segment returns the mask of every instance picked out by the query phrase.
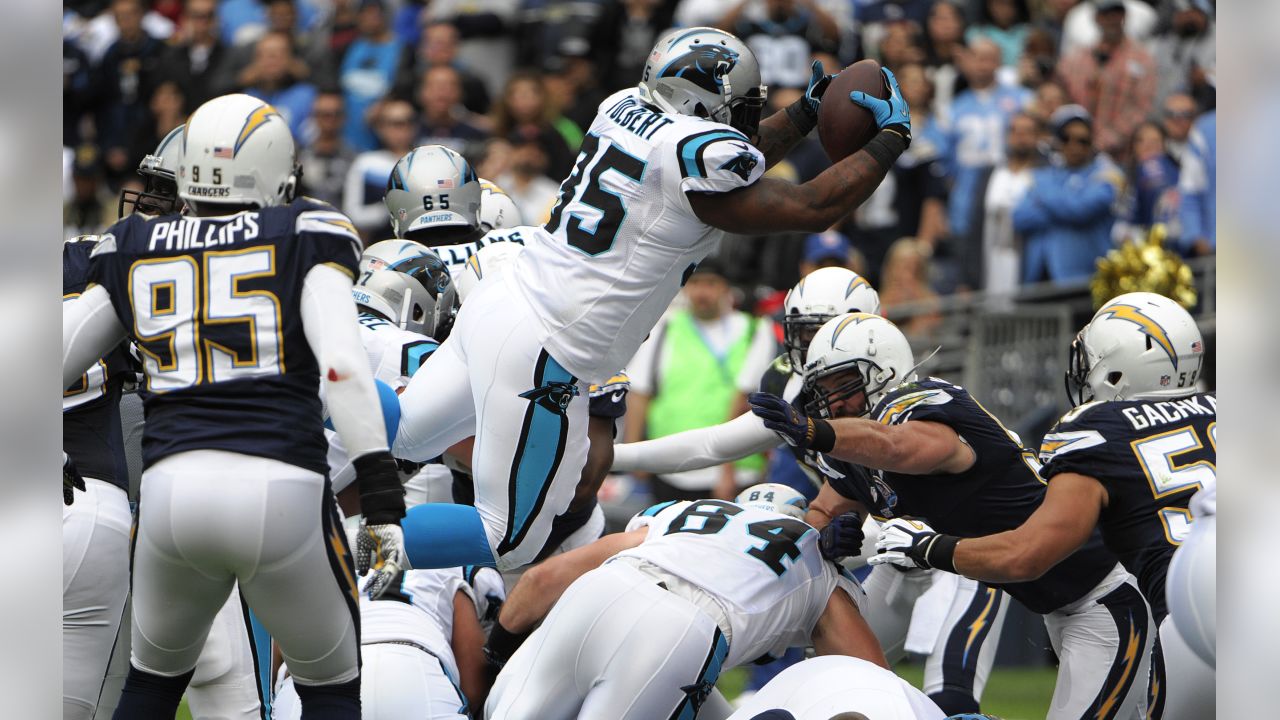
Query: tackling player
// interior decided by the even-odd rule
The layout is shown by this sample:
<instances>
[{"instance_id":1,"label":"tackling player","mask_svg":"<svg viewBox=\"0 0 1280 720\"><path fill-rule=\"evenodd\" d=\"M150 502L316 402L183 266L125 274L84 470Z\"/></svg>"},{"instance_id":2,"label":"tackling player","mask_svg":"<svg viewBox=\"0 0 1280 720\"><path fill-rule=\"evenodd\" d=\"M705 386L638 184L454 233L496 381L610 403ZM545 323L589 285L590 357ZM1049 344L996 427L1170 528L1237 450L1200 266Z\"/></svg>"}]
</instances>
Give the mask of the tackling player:
<instances>
[{"instance_id":1,"label":"tackling player","mask_svg":"<svg viewBox=\"0 0 1280 720\"><path fill-rule=\"evenodd\" d=\"M626 530L531 568L510 595L498 619L507 632L527 632L545 616L540 627L516 650L498 676L485 709L486 718L545 720L576 717L653 718L693 718L712 690L721 671L812 642L818 654L845 654L886 664L878 644L857 611L861 590L820 554L818 531L800 521L805 501L799 493L782 485L766 484L749 487L733 503L719 500L668 502L653 507L634 517Z\"/></svg>"},{"instance_id":2,"label":"tackling player","mask_svg":"<svg viewBox=\"0 0 1280 720\"><path fill-rule=\"evenodd\" d=\"M359 718L358 624L352 563L327 486L318 386L323 375L330 414L356 460L368 530L360 539L378 550L361 553L362 564L374 563L379 575L399 572L403 494L387 445L378 400L359 342L350 289L359 258L359 241L349 220L330 207L293 198L297 170L293 140L284 121L272 107L245 95L228 95L203 104L187 123L178 175L179 195L194 215L128 216L104 234L91 255L89 290L68 303L64 315L63 372L68 386L108 348L128 336L142 353L147 387L143 493L133 563L133 660L115 718L173 717L214 615L238 579L244 598L276 639L297 677L310 718Z\"/></svg>"},{"instance_id":3,"label":"tackling player","mask_svg":"<svg viewBox=\"0 0 1280 720\"><path fill-rule=\"evenodd\" d=\"M871 718L875 720L944 720L944 713L928 697L891 671L859 658L833 655L808 659L785 669L739 707L727 720L830 720L834 718ZM844 715L840 713L860 713L860 715Z\"/></svg>"},{"instance_id":4,"label":"tackling player","mask_svg":"<svg viewBox=\"0 0 1280 720\"><path fill-rule=\"evenodd\" d=\"M1043 440L1040 456L1048 486L1042 505L1020 525L994 535L962 539L898 521L891 524L879 542L883 560L909 566L934 567L993 582L1025 582L1045 575L1089 540L1098 527L1107 546L1137 578L1159 627L1162 653L1157 653L1150 700L1155 717L1190 718L1213 716L1213 670L1188 651L1167 616L1166 577L1170 561L1191 526L1190 499L1198 490L1216 483L1216 395L1195 391L1205 348L1193 318L1173 300L1153 293L1129 293L1115 298L1100 309L1073 341L1066 380L1072 408ZM1161 682L1159 664L1163 655L1167 682ZM1162 685L1169 689L1168 703L1159 691Z\"/></svg>"},{"instance_id":5,"label":"tackling player","mask_svg":"<svg viewBox=\"0 0 1280 720\"><path fill-rule=\"evenodd\" d=\"M866 467L892 489L894 502L876 508L867 487L851 482L829 481L813 504L832 514L863 506L884 517L913 516L960 537L976 537L1017 527L1036 511L1045 495L1034 454L960 386L935 379L914 381L915 361L906 337L891 322L873 315L851 314L832 319L820 329L808 349L805 382L814 399L803 409L762 392L748 397L753 411L788 442L825 453L832 462ZM1152 638L1149 610L1133 579L1095 536L1054 569L1031 582L1002 582L996 585L1042 616L1061 662L1049 719L1126 717L1145 708L1143 688ZM985 615L975 619L975 628L981 628Z\"/></svg>"},{"instance_id":6,"label":"tackling player","mask_svg":"<svg viewBox=\"0 0 1280 720\"><path fill-rule=\"evenodd\" d=\"M505 273L507 282L482 282L463 309L450 339L427 362L433 371L412 381L402 397L402 417L395 447L398 456L417 461L435 456L462 438L451 414L454 408L470 403L475 413L476 516L465 522L426 522L442 544L468 548L467 564L494 563L501 569L517 568L536 557L549 535L553 518L568 508L587 458L588 409L583 395L592 381L610 376L632 356L696 264L713 250L726 230L755 233L826 228L868 197L910 141L910 114L890 72L888 101L853 93L851 100L870 109L881 131L868 145L802 186L762 177L765 170L813 128L828 81L817 64L805 95L785 111L759 123L765 96L755 55L737 37L713 28L690 28L664 34L650 54L638 87L617 92L603 102L545 227L524 229L526 249ZM447 560L423 558L423 563L453 565Z\"/></svg>"}]
</instances>

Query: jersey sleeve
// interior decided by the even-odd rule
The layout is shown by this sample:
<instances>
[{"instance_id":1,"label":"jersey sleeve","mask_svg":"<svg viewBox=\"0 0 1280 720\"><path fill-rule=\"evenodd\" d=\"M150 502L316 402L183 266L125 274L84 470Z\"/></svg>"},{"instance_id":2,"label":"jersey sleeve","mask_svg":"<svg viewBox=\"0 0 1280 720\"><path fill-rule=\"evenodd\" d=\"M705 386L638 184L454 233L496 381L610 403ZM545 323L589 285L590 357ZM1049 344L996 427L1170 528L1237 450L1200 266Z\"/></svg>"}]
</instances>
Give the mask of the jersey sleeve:
<instances>
[{"instance_id":1,"label":"jersey sleeve","mask_svg":"<svg viewBox=\"0 0 1280 720\"><path fill-rule=\"evenodd\" d=\"M589 416L616 420L626 415L626 397L630 389L630 379L624 369L601 384L592 384L589 389Z\"/></svg>"},{"instance_id":2,"label":"jersey sleeve","mask_svg":"<svg viewBox=\"0 0 1280 720\"><path fill-rule=\"evenodd\" d=\"M953 423L949 416L947 405L953 401L954 397L941 383L931 381L924 383L907 383L892 390L882 399L873 412L873 417L879 422L886 425L897 425L911 420L934 421L949 425Z\"/></svg>"},{"instance_id":3,"label":"jersey sleeve","mask_svg":"<svg viewBox=\"0 0 1280 720\"><path fill-rule=\"evenodd\" d=\"M354 280L357 276L362 247L359 235L355 227L347 216L326 204L305 200L295 201L296 216L293 229L298 241L308 254L308 265L329 264L347 274Z\"/></svg>"},{"instance_id":4,"label":"jersey sleeve","mask_svg":"<svg viewBox=\"0 0 1280 720\"><path fill-rule=\"evenodd\" d=\"M1083 406L1070 412L1044 436L1040 449L1039 458L1042 465L1040 475L1047 480L1062 473L1073 473L1099 478L1108 475L1107 466L1114 461L1107 439L1099 424L1090 421L1087 427L1079 421L1090 411L1091 406Z\"/></svg>"},{"instance_id":5,"label":"jersey sleeve","mask_svg":"<svg viewBox=\"0 0 1280 720\"><path fill-rule=\"evenodd\" d=\"M401 347L400 368L400 374L405 377L412 377L425 362L427 358L439 348L440 344L434 340L428 339L424 339L406 343Z\"/></svg>"},{"instance_id":6,"label":"jersey sleeve","mask_svg":"<svg viewBox=\"0 0 1280 720\"><path fill-rule=\"evenodd\" d=\"M689 504L689 501L668 501L653 505L632 517L625 528L624 532L631 532L643 528L651 527L655 522L659 514L677 507L681 509Z\"/></svg>"},{"instance_id":7,"label":"jersey sleeve","mask_svg":"<svg viewBox=\"0 0 1280 720\"><path fill-rule=\"evenodd\" d=\"M681 176L680 187L685 192L706 192L715 193L726 192L750 185L755 182L764 174L766 163L763 154L747 140L745 136L725 126L687 135L675 144L675 160Z\"/></svg>"}]
</instances>

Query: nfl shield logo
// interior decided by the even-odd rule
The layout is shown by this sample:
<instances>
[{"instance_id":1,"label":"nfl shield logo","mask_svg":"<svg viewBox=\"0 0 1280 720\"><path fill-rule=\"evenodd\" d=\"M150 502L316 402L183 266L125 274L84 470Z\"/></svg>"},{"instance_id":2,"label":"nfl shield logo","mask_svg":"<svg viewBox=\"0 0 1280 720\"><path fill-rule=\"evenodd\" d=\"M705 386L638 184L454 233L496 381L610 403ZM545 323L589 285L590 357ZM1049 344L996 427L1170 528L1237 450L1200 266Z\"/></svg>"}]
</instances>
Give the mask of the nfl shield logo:
<instances>
[{"instance_id":1,"label":"nfl shield logo","mask_svg":"<svg viewBox=\"0 0 1280 720\"><path fill-rule=\"evenodd\" d=\"M1167 387L1171 382L1171 377L1168 375L1162 375L1160 381L1160 385L1163 387Z\"/></svg>"}]
</instances>

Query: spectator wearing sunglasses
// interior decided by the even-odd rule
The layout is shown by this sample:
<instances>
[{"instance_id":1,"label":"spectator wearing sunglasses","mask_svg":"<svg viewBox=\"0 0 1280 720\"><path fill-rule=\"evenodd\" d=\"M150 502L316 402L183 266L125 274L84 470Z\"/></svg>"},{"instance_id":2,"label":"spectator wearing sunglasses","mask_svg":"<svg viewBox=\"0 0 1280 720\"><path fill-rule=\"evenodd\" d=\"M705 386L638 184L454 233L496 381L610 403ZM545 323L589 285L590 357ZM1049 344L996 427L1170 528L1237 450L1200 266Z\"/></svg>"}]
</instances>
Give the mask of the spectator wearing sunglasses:
<instances>
[{"instance_id":1,"label":"spectator wearing sunglasses","mask_svg":"<svg viewBox=\"0 0 1280 720\"><path fill-rule=\"evenodd\" d=\"M1048 280L1061 283L1083 282L1093 274L1096 260L1110 249L1116 199L1123 182L1123 174L1106 155L1094 152L1094 121L1085 109L1077 105L1068 105L1056 110L1049 120L1059 149L1050 165L1034 170L1031 186L1015 208L1012 217L1015 231L1024 238L1023 283Z\"/></svg>"}]
</instances>

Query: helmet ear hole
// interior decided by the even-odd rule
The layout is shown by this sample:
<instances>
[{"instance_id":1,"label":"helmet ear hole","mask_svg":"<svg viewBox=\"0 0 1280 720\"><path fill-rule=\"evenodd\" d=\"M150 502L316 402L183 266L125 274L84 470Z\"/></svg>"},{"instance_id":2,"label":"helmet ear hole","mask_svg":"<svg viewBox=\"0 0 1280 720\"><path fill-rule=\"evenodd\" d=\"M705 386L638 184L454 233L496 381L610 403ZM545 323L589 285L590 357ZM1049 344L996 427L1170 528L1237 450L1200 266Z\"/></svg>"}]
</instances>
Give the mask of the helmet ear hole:
<instances>
[{"instance_id":1,"label":"helmet ear hole","mask_svg":"<svg viewBox=\"0 0 1280 720\"><path fill-rule=\"evenodd\" d=\"M1116 371L1107 374L1107 380L1108 384L1114 385L1118 385L1123 376L1122 372Z\"/></svg>"}]
</instances>

